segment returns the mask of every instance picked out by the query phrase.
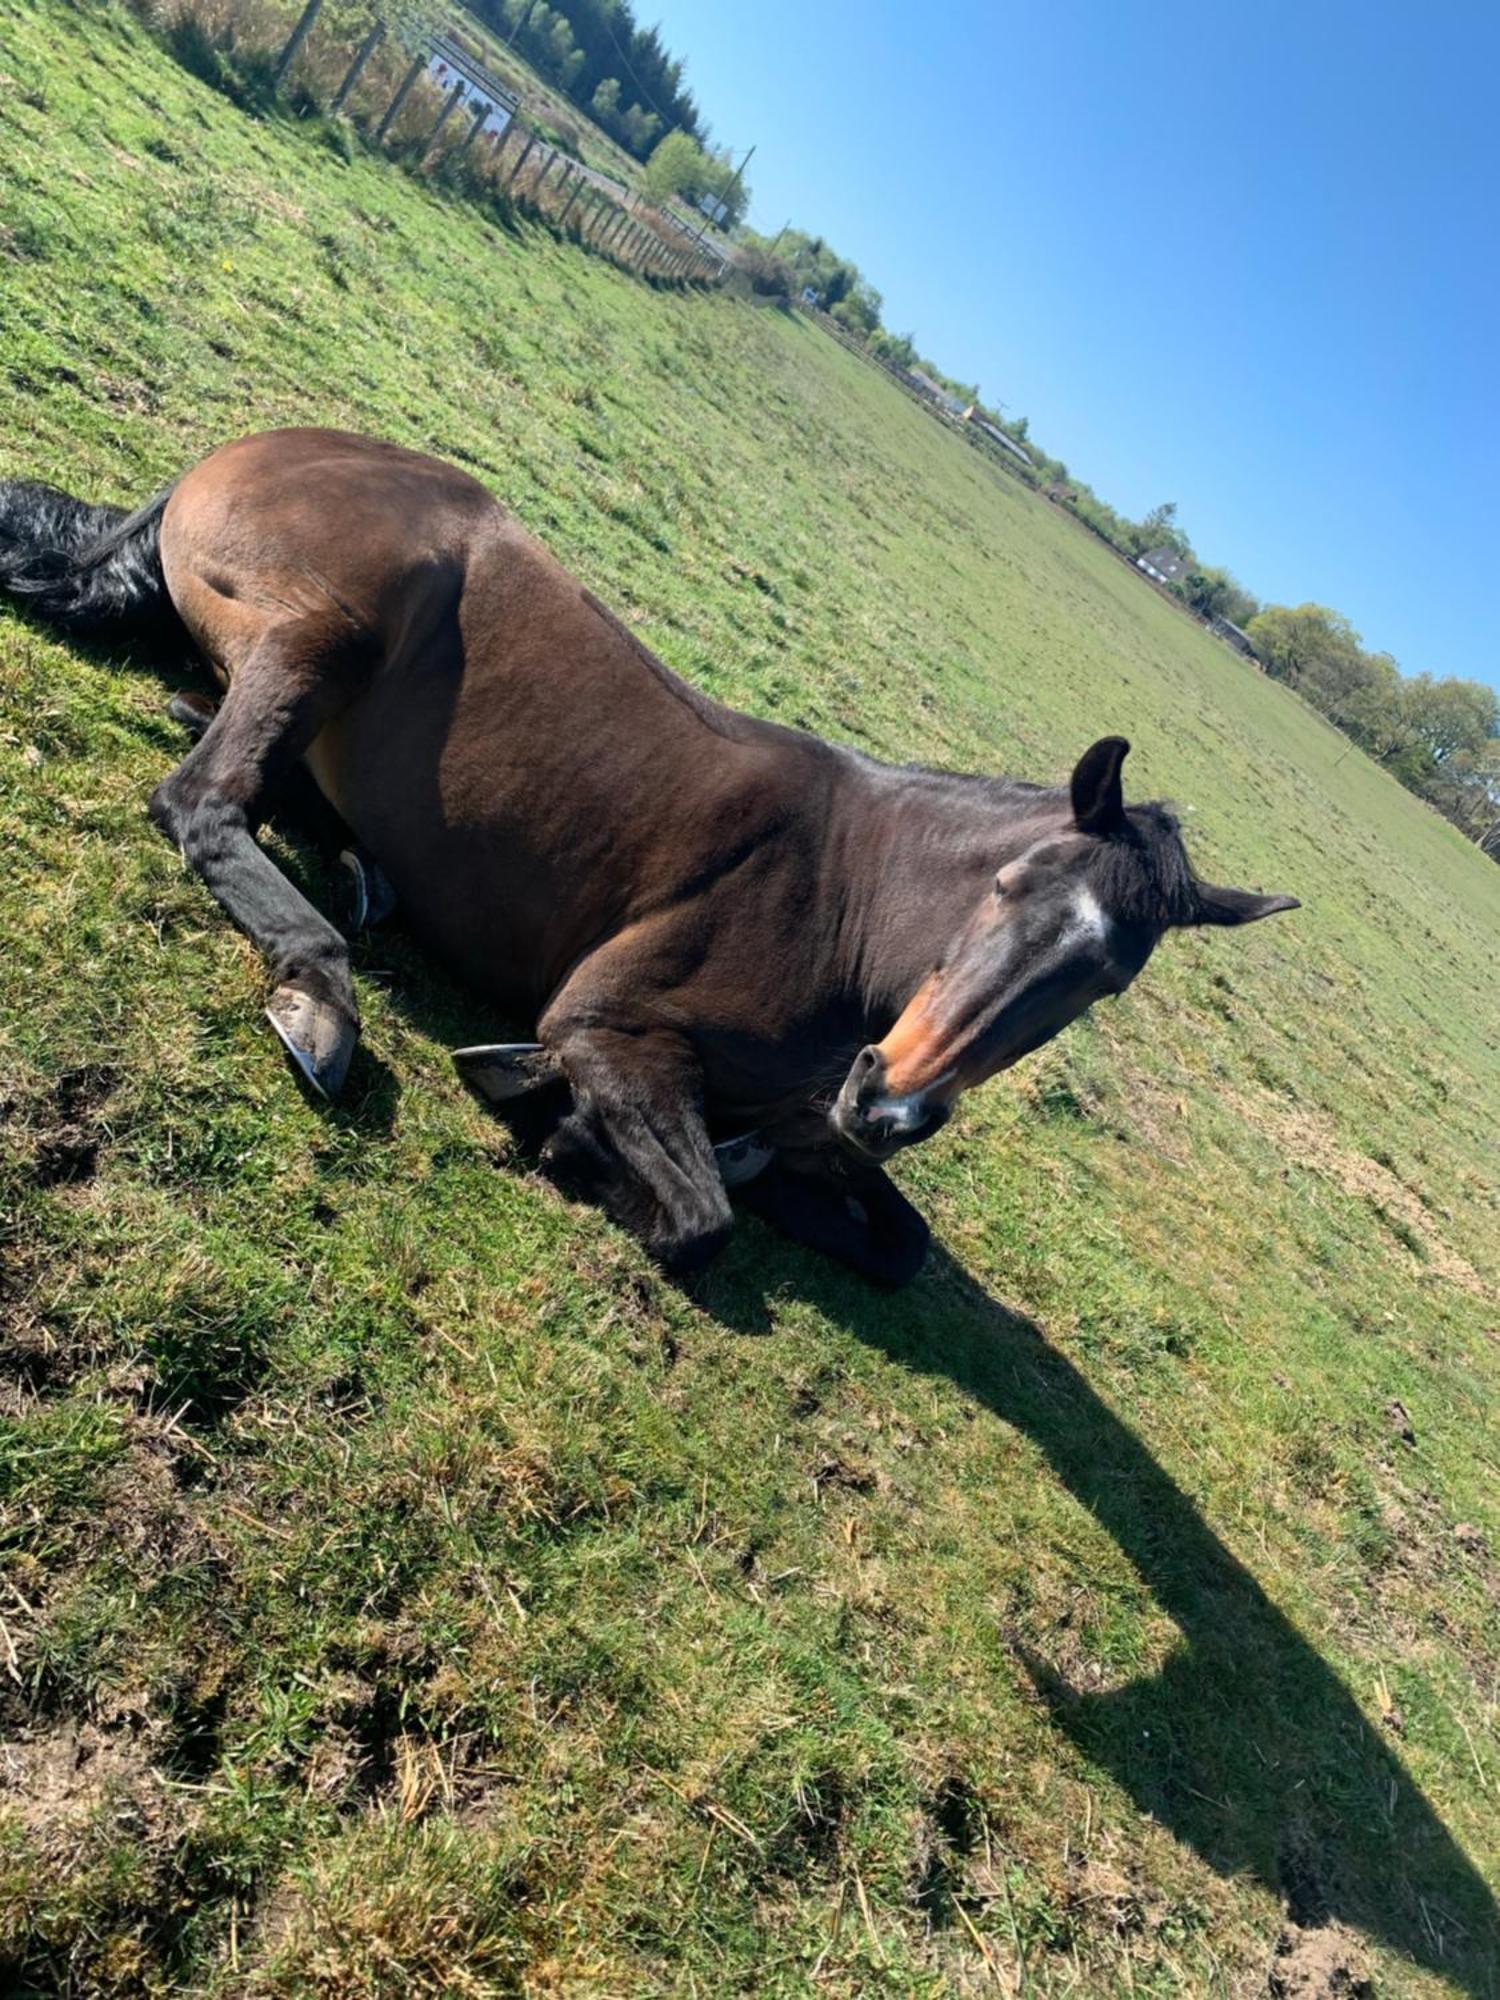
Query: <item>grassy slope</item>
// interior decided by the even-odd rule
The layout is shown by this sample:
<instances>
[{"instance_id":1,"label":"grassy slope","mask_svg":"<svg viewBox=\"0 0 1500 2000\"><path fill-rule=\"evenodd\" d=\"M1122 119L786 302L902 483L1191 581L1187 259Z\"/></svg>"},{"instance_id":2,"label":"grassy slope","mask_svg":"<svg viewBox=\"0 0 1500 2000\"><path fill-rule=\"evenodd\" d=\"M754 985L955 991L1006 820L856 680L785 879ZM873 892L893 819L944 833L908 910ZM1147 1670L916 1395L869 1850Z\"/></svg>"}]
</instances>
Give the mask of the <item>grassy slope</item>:
<instances>
[{"instance_id":1,"label":"grassy slope","mask_svg":"<svg viewBox=\"0 0 1500 2000\"><path fill-rule=\"evenodd\" d=\"M661 298L542 234L509 235L303 133L250 124L177 71L124 17L0 4L0 468L135 498L227 435L298 419L361 424L473 466L676 666L730 699L891 753L1050 776L1106 729L1132 735L1134 788L1179 800L1207 871L1300 892L1307 909L1244 934L1173 939L1130 997L982 1096L902 1171L947 1245L916 1289L888 1302L748 1225L692 1300L673 1293L609 1227L506 1166L505 1141L453 1083L444 1048L504 1029L390 934L360 947L368 1047L339 1111L304 1104L261 1022L253 956L143 820L145 792L181 750L156 676L0 618L0 1155L5 1193L0 1948L38 1987L301 1992L803 1992L1027 1990L1260 1991L1285 1904L1363 1929L1390 1991L1494 1991L1500 1507L1495 1445L1500 874L1335 736L814 330L726 302ZM320 863L282 849L322 894Z\"/></svg>"}]
</instances>

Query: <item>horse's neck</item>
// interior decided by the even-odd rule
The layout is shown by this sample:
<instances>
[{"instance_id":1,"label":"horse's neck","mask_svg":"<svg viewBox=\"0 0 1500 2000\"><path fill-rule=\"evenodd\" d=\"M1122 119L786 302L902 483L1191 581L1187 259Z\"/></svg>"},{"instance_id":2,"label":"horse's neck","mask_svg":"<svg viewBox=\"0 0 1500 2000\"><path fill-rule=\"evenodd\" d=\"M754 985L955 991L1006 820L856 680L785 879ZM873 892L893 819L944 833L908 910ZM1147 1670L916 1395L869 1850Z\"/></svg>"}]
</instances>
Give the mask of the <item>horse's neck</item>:
<instances>
[{"instance_id":1,"label":"horse's neck","mask_svg":"<svg viewBox=\"0 0 1500 2000\"><path fill-rule=\"evenodd\" d=\"M845 964L850 980L873 1018L899 1013L920 985L947 956L991 889L995 872L1069 817L1062 795L1026 788L991 787L937 774L866 767L845 801L840 845L850 922Z\"/></svg>"}]
</instances>

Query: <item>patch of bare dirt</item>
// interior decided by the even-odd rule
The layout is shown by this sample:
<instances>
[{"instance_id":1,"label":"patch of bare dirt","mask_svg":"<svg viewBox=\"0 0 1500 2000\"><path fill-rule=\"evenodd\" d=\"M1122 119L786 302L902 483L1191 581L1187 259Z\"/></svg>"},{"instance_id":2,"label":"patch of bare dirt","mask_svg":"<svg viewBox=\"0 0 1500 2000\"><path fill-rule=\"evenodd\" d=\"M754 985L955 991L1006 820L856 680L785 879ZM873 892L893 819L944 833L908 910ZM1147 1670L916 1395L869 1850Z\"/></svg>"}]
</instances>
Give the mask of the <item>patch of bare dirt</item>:
<instances>
[{"instance_id":1,"label":"patch of bare dirt","mask_svg":"<svg viewBox=\"0 0 1500 2000\"><path fill-rule=\"evenodd\" d=\"M180 1831L181 1808L149 1757L149 1738L128 1731L108 1732L93 1724L67 1720L0 1740L0 1811L16 1816L30 1843L49 1865L67 1873L86 1861L95 1844L113 1844L128 1827L133 1846L166 1853Z\"/></svg>"},{"instance_id":2,"label":"patch of bare dirt","mask_svg":"<svg viewBox=\"0 0 1500 2000\"><path fill-rule=\"evenodd\" d=\"M37 1186L47 1188L92 1180L101 1150L109 1137L102 1110L116 1082L113 1073L104 1065L87 1065L65 1072L55 1083L49 1100L31 1107L29 1117L12 1106L9 1122L23 1149L26 1171Z\"/></svg>"},{"instance_id":3,"label":"patch of bare dirt","mask_svg":"<svg viewBox=\"0 0 1500 2000\"><path fill-rule=\"evenodd\" d=\"M133 1419L131 1449L105 1482L97 1518L101 1537L115 1550L130 1555L139 1578L148 1579L172 1570L218 1559L216 1547L182 1490L184 1478L198 1463L186 1448L191 1444L170 1421L147 1416Z\"/></svg>"},{"instance_id":4,"label":"patch of bare dirt","mask_svg":"<svg viewBox=\"0 0 1500 2000\"><path fill-rule=\"evenodd\" d=\"M1433 1214L1393 1171L1366 1155L1342 1145L1331 1118L1307 1107L1281 1105L1269 1098L1253 1099L1241 1093L1225 1093L1247 1122L1266 1134L1297 1163L1336 1183L1347 1195L1366 1202L1380 1214L1399 1241L1418 1245L1428 1268L1441 1277L1490 1302L1500 1301L1500 1289L1482 1277L1472 1264L1435 1232Z\"/></svg>"},{"instance_id":5,"label":"patch of bare dirt","mask_svg":"<svg viewBox=\"0 0 1500 2000\"><path fill-rule=\"evenodd\" d=\"M1268 1992L1278 2000L1373 2000L1374 1989L1362 1950L1353 1934L1335 1923L1307 1927L1289 1921L1279 1936L1268 1977Z\"/></svg>"}]
</instances>

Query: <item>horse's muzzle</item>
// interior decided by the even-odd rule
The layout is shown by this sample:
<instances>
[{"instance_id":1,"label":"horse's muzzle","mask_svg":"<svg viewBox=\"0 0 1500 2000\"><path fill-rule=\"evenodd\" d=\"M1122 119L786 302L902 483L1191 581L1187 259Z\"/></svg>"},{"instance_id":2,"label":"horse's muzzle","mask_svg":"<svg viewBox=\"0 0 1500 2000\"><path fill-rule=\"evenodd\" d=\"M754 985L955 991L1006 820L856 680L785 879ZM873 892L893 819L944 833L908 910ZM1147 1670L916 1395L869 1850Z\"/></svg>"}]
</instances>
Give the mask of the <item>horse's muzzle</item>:
<instances>
[{"instance_id":1,"label":"horse's muzzle","mask_svg":"<svg viewBox=\"0 0 1500 2000\"><path fill-rule=\"evenodd\" d=\"M885 1091L886 1063L878 1048L869 1045L857 1055L830 1114L830 1122L838 1139L857 1154L882 1161L905 1147L929 1137L948 1120L947 1106L929 1104L923 1093L893 1096Z\"/></svg>"}]
</instances>

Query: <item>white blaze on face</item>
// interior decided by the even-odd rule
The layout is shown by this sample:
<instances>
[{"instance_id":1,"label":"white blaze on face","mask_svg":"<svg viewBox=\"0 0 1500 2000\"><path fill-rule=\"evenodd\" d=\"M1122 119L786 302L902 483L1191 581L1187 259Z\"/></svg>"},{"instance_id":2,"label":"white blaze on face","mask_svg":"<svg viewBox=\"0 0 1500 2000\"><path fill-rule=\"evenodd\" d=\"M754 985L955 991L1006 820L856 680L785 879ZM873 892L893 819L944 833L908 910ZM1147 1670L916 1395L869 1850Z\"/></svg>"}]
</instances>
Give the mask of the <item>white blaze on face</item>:
<instances>
[{"instance_id":1,"label":"white blaze on face","mask_svg":"<svg viewBox=\"0 0 1500 2000\"><path fill-rule=\"evenodd\" d=\"M1106 937L1110 928L1110 921L1096 897L1090 889L1084 887L1078 891L1074 901L1070 927L1073 931L1091 935L1102 942Z\"/></svg>"}]
</instances>

